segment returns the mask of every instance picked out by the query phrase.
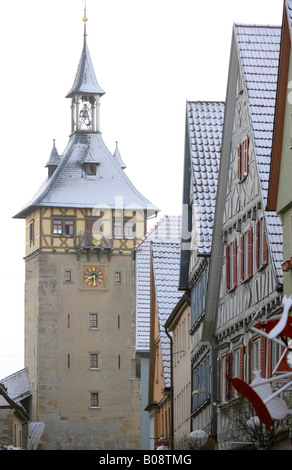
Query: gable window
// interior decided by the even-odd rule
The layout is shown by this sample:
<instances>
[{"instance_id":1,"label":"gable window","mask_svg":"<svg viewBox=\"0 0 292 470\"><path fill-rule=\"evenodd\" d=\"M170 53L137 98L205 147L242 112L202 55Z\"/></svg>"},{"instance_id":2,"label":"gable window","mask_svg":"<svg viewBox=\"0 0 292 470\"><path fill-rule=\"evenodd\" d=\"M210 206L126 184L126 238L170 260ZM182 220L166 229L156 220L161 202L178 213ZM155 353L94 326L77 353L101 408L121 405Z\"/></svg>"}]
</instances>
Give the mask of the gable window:
<instances>
[{"instance_id":1,"label":"gable window","mask_svg":"<svg viewBox=\"0 0 292 470\"><path fill-rule=\"evenodd\" d=\"M236 237L233 241L226 245L226 281L227 291L234 289L237 285L237 241Z\"/></svg>"},{"instance_id":2,"label":"gable window","mask_svg":"<svg viewBox=\"0 0 292 470\"><path fill-rule=\"evenodd\" d=\"M265 223L263 218L257 220L256 227L256 262L257 270L268 264L268 247L266 229Z\"/></svg>"},{"instance_id":3,"label":"gable window","mask_svg":"<svg viewBox=\"0 0 292 470\"><path fill-rule=\"evenodd\" d=\"M249 159L249 138L250 137L246 136L243 142L241 142L238 146L238 180L239 183L243 181L247 176L248 175Z\"/></svg>"},{"instance_id":4,"label":"gable window","mask_svg":"<svg viewBox=\"0 0 292 470\"><path fill-rule=\"evenodd\" d=\"M63 219L59 218L61 219L53 219L53 235L56 236L60 236L73 237L74 235L74 220L72 219Z\"/></svg>"},{"instance_id":5,"label":"gable window","mask_svg":"<svg viewBox=\"0 0 292 470\"><path fill-rule=\"evenodd\" d=\"M253 230L250 226L245 233L241 234L241 281L243 282L248 279L252 277L253 273Z\"/></svg>"}]
</instances>

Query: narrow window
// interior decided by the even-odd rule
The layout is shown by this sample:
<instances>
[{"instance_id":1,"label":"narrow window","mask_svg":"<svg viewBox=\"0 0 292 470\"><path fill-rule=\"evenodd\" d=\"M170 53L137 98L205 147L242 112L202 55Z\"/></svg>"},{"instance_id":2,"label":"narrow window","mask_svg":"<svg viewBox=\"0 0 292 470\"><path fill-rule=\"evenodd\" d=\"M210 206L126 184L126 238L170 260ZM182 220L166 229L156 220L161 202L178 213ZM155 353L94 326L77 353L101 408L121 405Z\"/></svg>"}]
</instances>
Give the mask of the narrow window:
<instances>
[{"instance_id":1,"label":"narrow window","mask_svg":"<svg viewBox=\"0 0 292 470\"><path fill-rule=\"evenodd\" d=\"M268 246L266 230L265 224L263 218L257 220L256 227L256 242L257 240L256 249L256 264L257 270L261 268L267 264L268 262Z\"/></svg>"},{"instance_id":2,"label":"narrow window","mask_svg":"<svg viewBox=\"0 0 292 470\"><path fill-rule=\"evenodd\" d=\"M34 220L33 218L30 222L29 227L30 246L34 244L35 236L35 225Z\"/></svg>"},{"instance_id":3,"label":"narrow window","mask_svg":"<svg viewBox=\"0 0 292 470\"><path fill-rule=\"evenodd\" d=\"M247 176L248 175L249 163L249 138L250 137L246 136L243 142L241 142L238 146L237 150L238 168L238 181L239 183L243 181Z\"/></svg>"},{"instance_id":4,"label":"narrow window","mask_svg":"<svg viewBox=\"0 0 292 470\"><path fill-rule=\"evenodd\" d=\"M67 321L68 328L70 328L70 314L68 314Z\"/></svg>"},{"instance_id":5,"label":"narrow window","mask_svg":"<svg viewBox=\"0 0 292 470\"><path fill-rule=\"evenodd\" d=\"M120 355L118 355L118 369L120 369L121 363L120 359Z\"/></svg>"},{"instance_id":6,"label":"narrow window","mask_svg":"<svg viewBox=\"0 0 292 470\"><path fill-rule=\"evenodd\" d=\"M248 250L247 257L248 255L247 266L247 274L248 278L251 278L253 274L253 230L251 226L248 230L247 235Z\"/></svg>"},{"instance_id":7,"label":"narrow window","mask_svg":"<svg viewBox=\"0 0 292 470\"><path fill-rule=\"evenodd\" d=\"M99 406L99 394L96 392L90 394L90 404L91 408L98 408Z\"/></svg>"},{"instance_id":8,"label":"narrow window","mask_svg":"<svg viewBox=\"0 0 292 470\"><path fill-rule=\"evenodd\" d=\"M118 315L118 329L120 329L120 315Z\"/></svg>"},{"instance_id":9,"label":"narrow window","mask_svg":"<svg viewBox=\"0 0 292 470\"><path fill-rule=\"evenodd\" d=\"M67 359L67 364L69 370L70 368L70 354L68 354Z\"/></svg>"},{"instance_id":10,"label":"narrow window","mask_svg":"<svg viewBox=\"0 0 292 470\"><path fill-rule=\"evenodd\" d=\"M58 236L62 235L62 220L60 219L54 219L53 222L53 235L58 235Z\"/></svg>"},{"instance_id":11,"label":"narrow window","mask_svg":"<svg viewBox=\"0 0 292 470\"><path fill-rule=\"evenodd\" d=\"M243 174L245 178L248 174L249 158L249 138L247 135L246 138L244 140L244 169Z\"/></svg>"},{"instance_id":12,"label":"narrow window","mask_svg":"<svg viewBox=\"0 0 292 470\"><path fill-rule=\"evenodd\" d=\"M90 354L90 368L93 369L97 369L98 367L98 354L96 353L92 353L94 354Z\"/></svg>"},{"instance_id":13,"label":"narrow window","mask_svg":"<svg viewBox=\"0 0 292 470\"><path fill-rule=\"evenodd\" d=\"M227 291L234 289L237 285L237 239L235 238L231 243L226 245L226 281Z\"/></svg>"},{"instance_id":14,"label":"narrow window","mask_svg":"<svg viewBox=\"0 0 292 470\"><path fill-rule=\"evenodd\" d=\"M117 285L121 285L122 281L122 277L121 272L117 271L115 273L115 284Z\"/></svg>"},{"instance_id":15,"label":"narrow window","mask_svg":"<svg viewBox=\"0 0 292 470\"><path fill-rule=\"evenodd\" d=\"M71 282L72 280L72 274L70 270L66 270L65 273L65 282Z\"/></svg>"},{"instance_id":16,"label":"narrow window","mask_svg":"<svg viewBox=\"0 0 292 470\"><path fill-rule=\"evenodd\" d=\"M72 220L65 220L64 227L64 235L69 236L73 236L74 234L74 221Z\"/></svg>"},{"instance_id":17,"label":"narrow window","mask_svg":"<svg viewBox=\"0 0 292 470\"><path fill-rule=\"evenodd\" d=\"M91 313L89 316L89 320L90 328L94 328L93 329L98 327L98 321L97 314L95 313Z\"/></svg>"}]
</instances>

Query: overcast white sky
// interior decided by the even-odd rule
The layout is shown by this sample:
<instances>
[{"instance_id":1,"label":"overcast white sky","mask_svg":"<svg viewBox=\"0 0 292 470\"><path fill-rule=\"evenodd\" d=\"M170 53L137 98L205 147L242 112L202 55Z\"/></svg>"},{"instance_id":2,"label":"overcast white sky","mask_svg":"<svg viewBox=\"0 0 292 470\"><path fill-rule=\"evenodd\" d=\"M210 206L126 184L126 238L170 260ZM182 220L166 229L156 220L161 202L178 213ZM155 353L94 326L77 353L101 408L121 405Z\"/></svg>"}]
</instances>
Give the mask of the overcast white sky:
<instances>
[{"instance_id":1,"label":"overcast white sky","mask_svg":"<svg viewBox=\"0 0 292 470\"><path fill-rule=\"evenodd\" d=\"M284 0L87 0L87 25L88 43L98 82L106 92L101 101L101 128L105 144L113 153L117 141L123 159L127 166L126 172L139 191L161 210L157 220L163 215L181 215L182 175L184 150L185 112L186 100L225 100L232 29L233 23L281 25ZM70 131L70 102L65 96L73 84L82 48L83 38L83 0L12 0L8 2L1 1L0 6L2 19L0 31L1 63L0 84L2 104L0 117L1 133L1 160L0 185L2 208L0 294L0 379L24 367L24 244L25 222L12 218L32 197L46 177L46 165L55 138L59 153L63 152L67 144Z\"/></svg>"}]
</instances>

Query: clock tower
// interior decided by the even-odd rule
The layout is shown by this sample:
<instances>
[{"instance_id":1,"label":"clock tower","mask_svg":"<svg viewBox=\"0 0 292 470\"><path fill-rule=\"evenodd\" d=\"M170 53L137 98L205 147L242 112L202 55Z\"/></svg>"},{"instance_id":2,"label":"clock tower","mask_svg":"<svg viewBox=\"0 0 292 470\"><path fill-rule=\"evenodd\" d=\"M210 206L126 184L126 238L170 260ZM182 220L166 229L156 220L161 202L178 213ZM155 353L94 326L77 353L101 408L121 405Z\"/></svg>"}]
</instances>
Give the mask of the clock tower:
<instances>
[{"instance_id":1,"label":"clock tower","mask_svg":"<svg viewBox=\"0 0 292 470\"><path fill-rule=\"evenodd\" d=\"M136 244L145 235L147 219L157 213L157 208L139 192L128 178L118 148L112 154L103 142L99 117L100 99L105 92L98 84L88 48L85 15L83 49L73 86L66 97L71 100L71 133L68 144L63 154L59 154L54 142L47 164L47 178L36 195L15 217L24 219L26 223L25 280L25 365L28 369L31 382L33 398L31 420L43 422L46 426L40 443L40 449L54 450L140 449L140 412L139 381L136 375L135 348L135 271L133 251Z\"/></svg>"}]
</instances>

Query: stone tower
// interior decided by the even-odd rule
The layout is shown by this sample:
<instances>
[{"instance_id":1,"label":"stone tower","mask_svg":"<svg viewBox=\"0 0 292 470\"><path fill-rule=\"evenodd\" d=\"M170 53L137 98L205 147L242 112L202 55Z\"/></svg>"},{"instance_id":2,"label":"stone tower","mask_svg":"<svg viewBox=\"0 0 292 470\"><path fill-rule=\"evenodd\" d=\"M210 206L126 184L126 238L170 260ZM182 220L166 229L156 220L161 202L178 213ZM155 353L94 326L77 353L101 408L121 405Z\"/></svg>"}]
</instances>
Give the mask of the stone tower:
<instances>
[{"instance_id":1,"label":"stone tower","mask_svg":"<svg viewBox=\"0 0 292 470\"><path fill-rule=\"evenodd\" d=\"M54 143L47 165L47 178L35 196L15 217L26 220L25 284L25 365L29 371L33 395L31 420L45 422L45 427L39 448L51 450L140 449L140 420L139 381L136 376L135 347L135 272L133 252L135 245L145 235L147 219L158 209L139 193L125 174L125 167L118 149L112 154L104 144L100 130L99 110L101 98L104 92L97 82L87 43L86 24L88 18L84 16L84 44L75 80L67 98L71 100L71 135L64 153L60 156Z\"/></svg>"}]
</instances>

